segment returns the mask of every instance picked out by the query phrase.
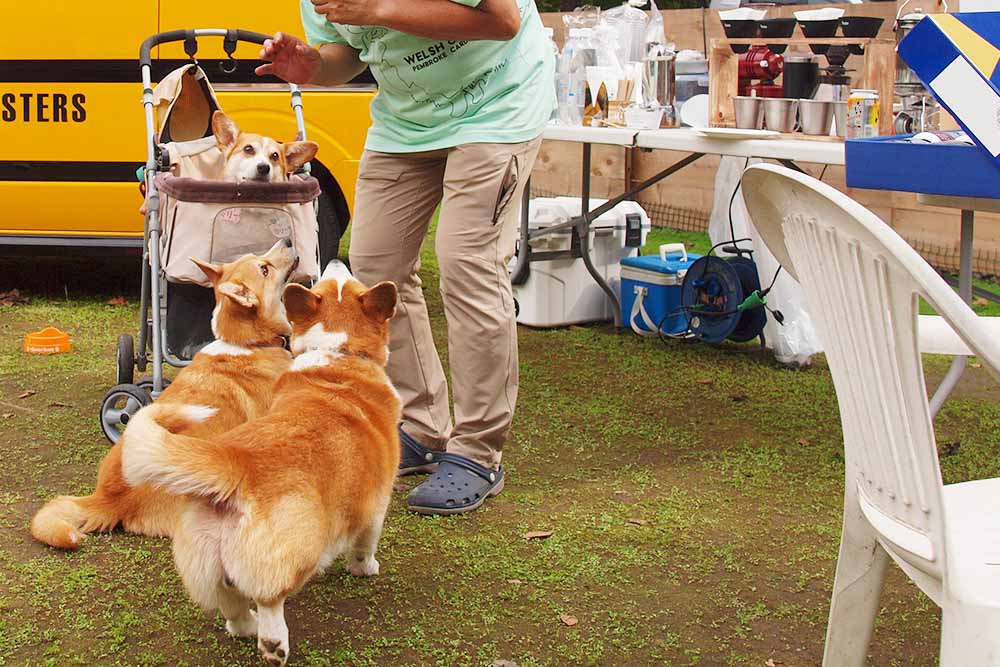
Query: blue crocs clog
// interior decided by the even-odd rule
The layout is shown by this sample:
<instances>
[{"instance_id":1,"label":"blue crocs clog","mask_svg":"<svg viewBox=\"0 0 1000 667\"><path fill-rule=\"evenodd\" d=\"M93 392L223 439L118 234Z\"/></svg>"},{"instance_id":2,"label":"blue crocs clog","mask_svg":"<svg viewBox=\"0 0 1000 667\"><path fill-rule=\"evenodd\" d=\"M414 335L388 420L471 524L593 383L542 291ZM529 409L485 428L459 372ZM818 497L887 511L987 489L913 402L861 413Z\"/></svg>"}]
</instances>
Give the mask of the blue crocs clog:
<instances>
[{"instance_id":1,"label":"blue crocs clog","mask_svg":"<svg viewBox=\"0 0 1000 667\"><path fill-rule=\"evenodd\" d=\"M437 469L437 459L442 453L427 448L400 428L399 434L401 449L398 476L402 476L419 473L429 473Z\"/></svg>"},{"instance_id":2,"label":"blue crocs clog","mask_svg":"<svg viewBox=\"0 0 1000 667\"><path fill-rule=\"evenodd\" d=\"M445 453L437 456L438 468L431 476L411 492L408 499L408 510L423 514L451 515L472 511L481 506L487 498L499 494L504 487L504 470L502 466L497 470L492 470L464 457L453 454Z\"/></svg>"}]
</instances>

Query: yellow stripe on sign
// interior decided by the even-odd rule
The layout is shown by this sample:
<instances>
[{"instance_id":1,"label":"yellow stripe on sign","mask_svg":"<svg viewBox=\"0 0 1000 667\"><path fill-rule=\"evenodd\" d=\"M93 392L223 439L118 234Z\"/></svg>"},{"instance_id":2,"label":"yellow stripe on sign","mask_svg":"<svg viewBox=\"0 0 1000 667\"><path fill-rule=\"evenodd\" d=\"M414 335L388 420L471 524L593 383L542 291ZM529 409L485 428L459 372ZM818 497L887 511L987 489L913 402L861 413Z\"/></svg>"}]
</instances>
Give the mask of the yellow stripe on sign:
<instances>
[{"instance_id":1,"label":"yellow stripe on sign","mask_svg":"<svg viewBox=\"0 0 1000 667\"><path fill-rule=\"evenodd\" d=\"M0 202L4 203L2 234L48 235L143 236L143 216L138 212L143 202L138 182L129 183L47 182L0 181Z\"/></svg>"},{"instance_id":2,"label":"yellow stripe on sign","mask_svg":"<svg viewBox=\"0 0 1000 667\"><path fill-rule=\"evenodd\" d=\"M929 16L942 31L980 72L987 80L991 78L1000 60L1000 49L953 16L946 14Z\"/></svg>"}]
</instances>

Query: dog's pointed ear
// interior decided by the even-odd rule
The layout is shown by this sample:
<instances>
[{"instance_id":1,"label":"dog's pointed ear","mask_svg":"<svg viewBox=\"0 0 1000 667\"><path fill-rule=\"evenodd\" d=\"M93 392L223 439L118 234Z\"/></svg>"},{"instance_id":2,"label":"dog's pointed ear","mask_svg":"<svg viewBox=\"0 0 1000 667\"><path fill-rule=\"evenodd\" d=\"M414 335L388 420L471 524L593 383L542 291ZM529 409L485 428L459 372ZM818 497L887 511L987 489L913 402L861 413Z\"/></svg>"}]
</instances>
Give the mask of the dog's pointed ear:
<instances>
[{"instance_id":1,"label":"dog's pointed ear","mask_svg":"<svg viewBox=\"0 0 1000 667\"><path fill-rule=\"evenodd\" d=\"M377 284L363 293L359 297L363 311L367 316L380 321L386 321L392 318L395 312L398 294L395 284L388 281L384 281Z\"/></svg>"},{"instance_id":2,"label":"dog's pointed ear","mask_svg":"<svg viewBox=\"0 0 1000 667\"><path fill-rule=\"evenodd\" d=\"M231 282L227 282L216 286L216 291L220 294L230 299L235 303L246 308L254 308L259 305L258 297L243 284Z\"/></svg>"},{"instance_id":3,"label":"dog's pointed ear","mask_svg":"<svg viewBox=\"0 0 1000 667\"><path fill-rule=\"evenodd\" d=\"M221 278L223 270L221 266L215 265L195 258L191 258L191 261L198 266L213 285L217 284Z\"/></svg>"},{"instance_id":4,"label":"dog's pointed ear","mask_svg":"<svg viewBox=\"0 0 1000 667\"><path fill-rule=\"evenodd\" d=\"M220 149L225 149L235 144L240 133L240 129L231 118L221 111L217 109L212 116L212 130Z\"/></svg>"},{"instance_id":5,"label":"dog's pointed ear","mask_svg":"<svg viewBox=\"0 0 1000 667\"><path fill-rule=\"evenodd\" d=\"M294 173L313 158L318 151L319 147L317 143L310 141L295 141L282 144L284 154L288 173Z\"/></svg>"},{"instance_id":6,"label":"dog's pointed ear","mask_svg":"<svg viewBox=\"0 0 1000 667\"><path fill-rule=\"evenodd\" d=\"M299 283L290 283L285 288L283 294L283 300L288 318L293 321L304 321L314 314L322 297Z\"/></svg>"}]
</instances>

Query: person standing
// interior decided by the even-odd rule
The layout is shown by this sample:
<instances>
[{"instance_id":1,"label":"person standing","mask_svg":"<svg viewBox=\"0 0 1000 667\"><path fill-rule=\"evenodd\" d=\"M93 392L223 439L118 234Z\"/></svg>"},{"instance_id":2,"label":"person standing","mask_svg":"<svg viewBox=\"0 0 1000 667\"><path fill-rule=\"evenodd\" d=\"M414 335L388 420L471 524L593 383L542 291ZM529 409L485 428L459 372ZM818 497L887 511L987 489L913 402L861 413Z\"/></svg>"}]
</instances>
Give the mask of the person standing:
<instances>
[{"instance_id":1,"label":"person standing","mask_svg":"<svg viewBox=\"0 0 1000 667\"><path fill-rule=\"evenodd\" d=\"M517 335L513 297L507 267L516 247L518 203L541 143L540 135L554 108L554 59L533 0L299 0L307 42L280 32L263 46L258 74L271 74L293 83L331 86L346 83L369 67L380 88L371 105L372 123L359 167L349 258L356 277L367 285L388 279L398 284L400 299L391 328L389 375L402 397L403 409L400 474L431 473L408 497L408 508L423 514L453 514L471 511L502 490L506 475L500 459L514 413L518 387ZM434 343L419 273L419 249L440 204L435 248L440 270L440 289L446 317L454 419L449 404L449 387Z\"/></svg>"}]
</instances>

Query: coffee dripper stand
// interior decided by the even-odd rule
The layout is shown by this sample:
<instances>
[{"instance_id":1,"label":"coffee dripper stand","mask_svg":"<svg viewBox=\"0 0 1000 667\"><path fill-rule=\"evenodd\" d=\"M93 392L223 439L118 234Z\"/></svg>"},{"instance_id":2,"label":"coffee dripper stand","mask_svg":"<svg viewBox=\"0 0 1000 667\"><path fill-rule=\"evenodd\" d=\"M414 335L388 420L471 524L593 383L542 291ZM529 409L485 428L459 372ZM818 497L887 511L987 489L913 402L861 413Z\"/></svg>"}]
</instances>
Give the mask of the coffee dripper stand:
<instances>
[{"instance_id":1,"label":"coffee dripper stand","mask_svg":"<svg viewBox=\"0 0 1000 667\"><path fill-rule=\"evenodd\" d=\"M848 101L851 90L851 79L850 72L855 70L846 69L845 65L850 53L849 47L842 45L830 45L824 54L827 61L827 67L821 69L818 86L811 99L823 101L842 102Z\"/></svg>"}]
</instances>

